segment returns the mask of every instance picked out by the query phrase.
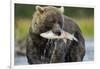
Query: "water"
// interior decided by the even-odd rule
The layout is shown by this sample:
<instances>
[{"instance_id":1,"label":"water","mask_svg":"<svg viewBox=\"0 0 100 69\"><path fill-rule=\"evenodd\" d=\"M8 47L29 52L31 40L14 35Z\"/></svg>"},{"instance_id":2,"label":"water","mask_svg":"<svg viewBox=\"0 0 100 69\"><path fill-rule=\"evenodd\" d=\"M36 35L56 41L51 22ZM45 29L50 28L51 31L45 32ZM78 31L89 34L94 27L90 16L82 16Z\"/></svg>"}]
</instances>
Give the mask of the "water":
<instances>
[{"instance_id":1,"label":"water","mask_svg":"<svg viewBox=\"0 0 100 69\"><path fill-rule=\"evenodd\" d=\"M18 56L16 57L15 58L15 65L28 65L26 56Z\"/></svg>"},{"instance_id":2,"label":"water","mask_svg":"<svg viewBox=\"0 0 100 69\"><path fill-rule=\"evenodd\" d=\"M84 59L84 61L93 61L94 59L94 40L86 40L85 44L86 46L86 53Z\"/></svg>"},{"instance_id":3,"label":"water","mask_svg":"<svg viewBox=\"0 0 100 69\"><path fill-rule=\"evenodd\" d=\"M92 39L90 40L86 40L85 44L86 46L86 53L84 58L83 61L93 61L94 59L94 40ZM15 59L15 65L27 65L28 63L27 62L27 58L24 56L16 56Z\"/></svg>"}]
</instances>

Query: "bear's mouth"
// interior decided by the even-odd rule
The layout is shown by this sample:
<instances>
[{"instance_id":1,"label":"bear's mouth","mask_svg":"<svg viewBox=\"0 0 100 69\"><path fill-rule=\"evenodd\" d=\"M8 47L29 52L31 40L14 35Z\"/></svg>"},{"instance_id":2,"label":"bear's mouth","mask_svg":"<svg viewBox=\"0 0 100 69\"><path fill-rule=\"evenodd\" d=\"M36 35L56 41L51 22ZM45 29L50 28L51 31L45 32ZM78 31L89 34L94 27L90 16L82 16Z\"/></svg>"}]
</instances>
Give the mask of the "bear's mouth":
<instances>
[{"instance_id":1,"label":"bear's mouth","mask_svg":"<svg viewBox=\"0 0 100 69\"><path fill-rule=\"evenodd\" d=\"M63 30L61 30L61 34L60 35L56 35L55 32L54 34L52 30L50 30L46 32L40 34L41 37L48 39L62 39L66 44L67 40L68 39L72 41L73 40L78 41L76 37L73 37L75 36Z\"/></svg>"}]
</instances>

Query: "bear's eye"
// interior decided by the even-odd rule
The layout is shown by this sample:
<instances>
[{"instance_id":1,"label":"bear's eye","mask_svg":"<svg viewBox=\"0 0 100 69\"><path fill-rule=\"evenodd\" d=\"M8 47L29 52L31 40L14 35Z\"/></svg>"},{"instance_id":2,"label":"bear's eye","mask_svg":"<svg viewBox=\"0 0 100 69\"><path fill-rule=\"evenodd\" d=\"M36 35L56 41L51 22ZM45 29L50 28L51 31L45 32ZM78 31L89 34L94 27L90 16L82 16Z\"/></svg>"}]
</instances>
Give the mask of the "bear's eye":
<instances>
[{"instance_id":1,"label":"bear's eye","mask_svg":"<svg viewBox=\"0 0 100 69\"><path fill-rule=\"evenodd\" d=\"M49 21L52 23L53 23L57 22L54 20Z\"/></svg>"},{"instance_id":2,"label":"bear's eye","mask_svg":"<svg viewBox=\"0 0 100 69\"><path fill-rule=\"evenodd\" d=\"M59 21L57 22L60 24L63 22Z\"/></svg>"}]
</instances>

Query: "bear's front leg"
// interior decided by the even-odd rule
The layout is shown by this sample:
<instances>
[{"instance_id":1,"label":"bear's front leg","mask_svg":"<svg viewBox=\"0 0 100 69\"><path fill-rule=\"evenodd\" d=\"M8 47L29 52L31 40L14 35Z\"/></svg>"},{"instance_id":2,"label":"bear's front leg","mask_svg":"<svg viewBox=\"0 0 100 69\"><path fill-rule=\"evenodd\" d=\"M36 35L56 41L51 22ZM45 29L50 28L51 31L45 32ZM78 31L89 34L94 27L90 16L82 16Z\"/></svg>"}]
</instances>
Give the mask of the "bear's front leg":
<instances>
[{"instance_id":1,"label":"bear's front leg","mask_svg":"<svg viewBox=\"0 0 100 69\"><path fill-rule=\"evenodd\" d=\"M83 61L83 59L85 55L85 42L83 37L81 33L80 32L76 32L78 33L75 33L75 37L78 39L78 42L72 41L69 47L68 51L66 55L66 62L74 62Z\"/></svg>"},{"instance_id":2,"label":"bear's front leg","mask_svg":"<svg viewBox=\"0 0 100 69\"><path fill-rule=\"evenodd\" d=\"M39 51L36 47L34 43L35 40L32 40L32 37L28 36L27 40L27 44L26 53L29 65L30 64L41 64L41 62L38 52Z\"/></svg>"}]
</instances>

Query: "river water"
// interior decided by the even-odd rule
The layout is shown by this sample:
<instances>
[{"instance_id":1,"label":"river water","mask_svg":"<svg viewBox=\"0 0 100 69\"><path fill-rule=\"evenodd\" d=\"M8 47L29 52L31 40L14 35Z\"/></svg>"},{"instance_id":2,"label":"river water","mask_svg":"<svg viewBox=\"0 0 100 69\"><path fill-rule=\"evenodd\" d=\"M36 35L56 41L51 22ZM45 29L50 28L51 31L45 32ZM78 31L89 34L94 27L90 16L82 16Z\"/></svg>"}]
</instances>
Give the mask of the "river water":
<instances>
[{"instance_id":1,"label":"river water","mask_svg":"<svg viewBox=\"0 0 100 69\"><path fill-rule=\"evenodd\" d=\"M84 58L83 61L93 61L94 59L94 40L92 39L87 39L89 40L85 40L86 49L86 53ZM17 65L28 65L26 56L16 56L15 59L14 64Z\"/></svg>"}]
</instances>

